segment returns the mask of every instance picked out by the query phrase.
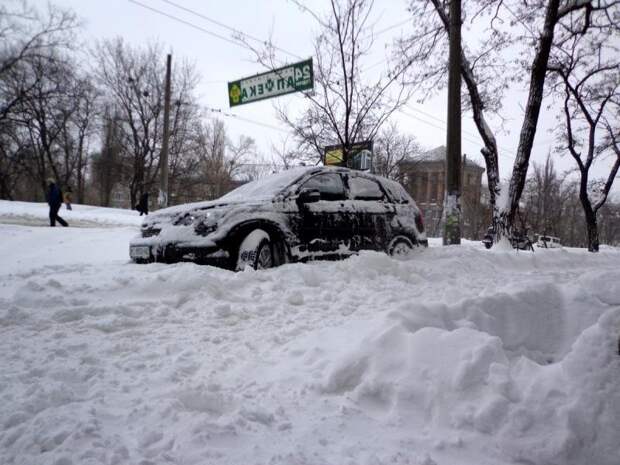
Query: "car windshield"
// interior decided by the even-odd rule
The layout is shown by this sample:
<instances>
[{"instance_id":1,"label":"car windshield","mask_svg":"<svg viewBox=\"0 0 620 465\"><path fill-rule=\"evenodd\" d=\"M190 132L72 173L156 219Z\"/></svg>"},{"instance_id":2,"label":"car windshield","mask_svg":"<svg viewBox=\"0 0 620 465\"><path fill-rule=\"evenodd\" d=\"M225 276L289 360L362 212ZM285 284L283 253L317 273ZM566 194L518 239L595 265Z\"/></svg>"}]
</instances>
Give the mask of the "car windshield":
<instances>
[{"instance_id":1,"label":"car windshield","mask_svg":"<svg viewBox=\"0 0 620 465\"><path fill-rule=\"evenodd\" d=\"M218 200L237 202L235 201L263 200L272 198L299 178L312 168L304 167L299 168L295 168L278 173L243 185L223 196Z\"/></svg>"}]
</instances>

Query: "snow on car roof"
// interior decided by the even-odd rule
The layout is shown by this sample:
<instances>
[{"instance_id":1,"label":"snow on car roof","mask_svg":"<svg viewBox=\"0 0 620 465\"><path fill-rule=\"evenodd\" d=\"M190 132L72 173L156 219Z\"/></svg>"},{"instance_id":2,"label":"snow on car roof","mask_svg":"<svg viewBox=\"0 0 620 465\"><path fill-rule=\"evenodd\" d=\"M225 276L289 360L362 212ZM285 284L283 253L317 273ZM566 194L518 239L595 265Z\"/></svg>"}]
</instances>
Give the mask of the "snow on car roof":
<instances>
[{"instance_id":1,"label":"snow on car roof","mask_svg":"<svg viewBox=\"0 0 620 465\"><path fill-rule=\"evenodd\" d=\"M226 203L260 201L269 200L303 176L314 171L319 172L333 171L344 172L352 171L341 167L319 166L303 166L289 169L242 185L234 190L215 200L198 202L174 206L154 212L156 216L165 215L173 215L188 211L211 207ZM411 202L411 198L400 184L386 178L363 172L356 172L362 176L371 177L381 182L395 201L402 203Z\"/></svg>"},{"instance_id":2,"label":"snow on car roof","mask_svg":"<svg viewBox=\"0 0 620 465\"><path fill-rule=\"evenodd\" d=\"M318 168L314 166L312 167L297 167L256 180L243 185L219 198L214 200L196 202L178 205L159 210L154 212L154 216L171 216L192 210L196 210L215 206L225 203L251 201L267 200L272 198L283 189L308 172Z\"/></svg>"},{"instance_id":3,"label":"snow on car roof","mask_svg":"<svg viewBox=\"0 0 620 465\"><path fill-rule=\"evenodd\" d=\"M303 175L312 170L317 170L316 166L311 167L297 167L278 173L269 176L243 185L223 196L219 200L227 202L245 201L252 200L263 200L270 199Z\"/></svg>"}]
</instances>

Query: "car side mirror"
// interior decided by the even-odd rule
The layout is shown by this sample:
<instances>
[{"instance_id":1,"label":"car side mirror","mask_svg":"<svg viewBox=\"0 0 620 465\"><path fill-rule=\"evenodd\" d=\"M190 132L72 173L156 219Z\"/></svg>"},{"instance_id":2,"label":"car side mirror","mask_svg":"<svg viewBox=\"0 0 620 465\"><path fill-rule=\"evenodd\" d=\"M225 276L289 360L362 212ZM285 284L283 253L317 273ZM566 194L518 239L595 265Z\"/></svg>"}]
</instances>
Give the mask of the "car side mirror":
<instances>
[{"instance_id":1,"label":"car side mirror","mask_svg":"<svg viewBox=\"0 0 620 465\"><path fill-rule=\"evenodd\" d=\"M317 189L302 189L299 194L298 199L300 203L311 203L318 202L321 197L320 191Z\"/></svg>"}]
</instances>

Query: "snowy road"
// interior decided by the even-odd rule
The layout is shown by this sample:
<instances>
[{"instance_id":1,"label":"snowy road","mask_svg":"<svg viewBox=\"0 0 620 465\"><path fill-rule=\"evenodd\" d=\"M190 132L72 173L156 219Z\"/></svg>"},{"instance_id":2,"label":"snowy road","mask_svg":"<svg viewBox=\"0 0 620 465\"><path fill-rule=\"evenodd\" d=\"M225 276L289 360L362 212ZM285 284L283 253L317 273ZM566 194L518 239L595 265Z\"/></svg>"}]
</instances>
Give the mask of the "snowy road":
<instances>
[{"instance_id":1,"label":"snowy road","mask_svg":"<svg viewBox=\"0 0 620 465\"><path fill-rule=\"evenodd\" d=\"M372 252L341 262L288 265L269 271L236 273L191 264L138 266L127 262L127 245L137 226L78 229L0 225L2 266L0 276L0 464L373 464L463 465L528 463L618 465L620 456L620 358L617 353L620 314L620 250L607 248L597 255L578 250L543 250L534 254L482 249L475 245L424 250L405 263Z\"/></svg>"}]
</instances>

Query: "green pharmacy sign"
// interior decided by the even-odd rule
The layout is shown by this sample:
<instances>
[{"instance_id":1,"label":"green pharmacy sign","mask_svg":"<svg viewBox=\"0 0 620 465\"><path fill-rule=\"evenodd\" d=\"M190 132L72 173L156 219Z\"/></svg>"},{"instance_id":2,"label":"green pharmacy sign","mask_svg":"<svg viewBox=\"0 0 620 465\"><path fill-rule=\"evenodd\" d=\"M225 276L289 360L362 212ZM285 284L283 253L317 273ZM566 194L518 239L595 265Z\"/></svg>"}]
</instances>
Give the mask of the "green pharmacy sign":
<instances>
[{"instance_id":1,"label":"green pharmacy sign","mask_svg":"<svg viewBox=\"0 0 620 465\"><path fill-rule=\"evenodd\" d=\"M305 90L313 89L314 85L314 80L312 59L310 59L250 77L244 78L234 81L228 83L228 87L229 103L231 107Z\"/></svg>"}]
</instances>

